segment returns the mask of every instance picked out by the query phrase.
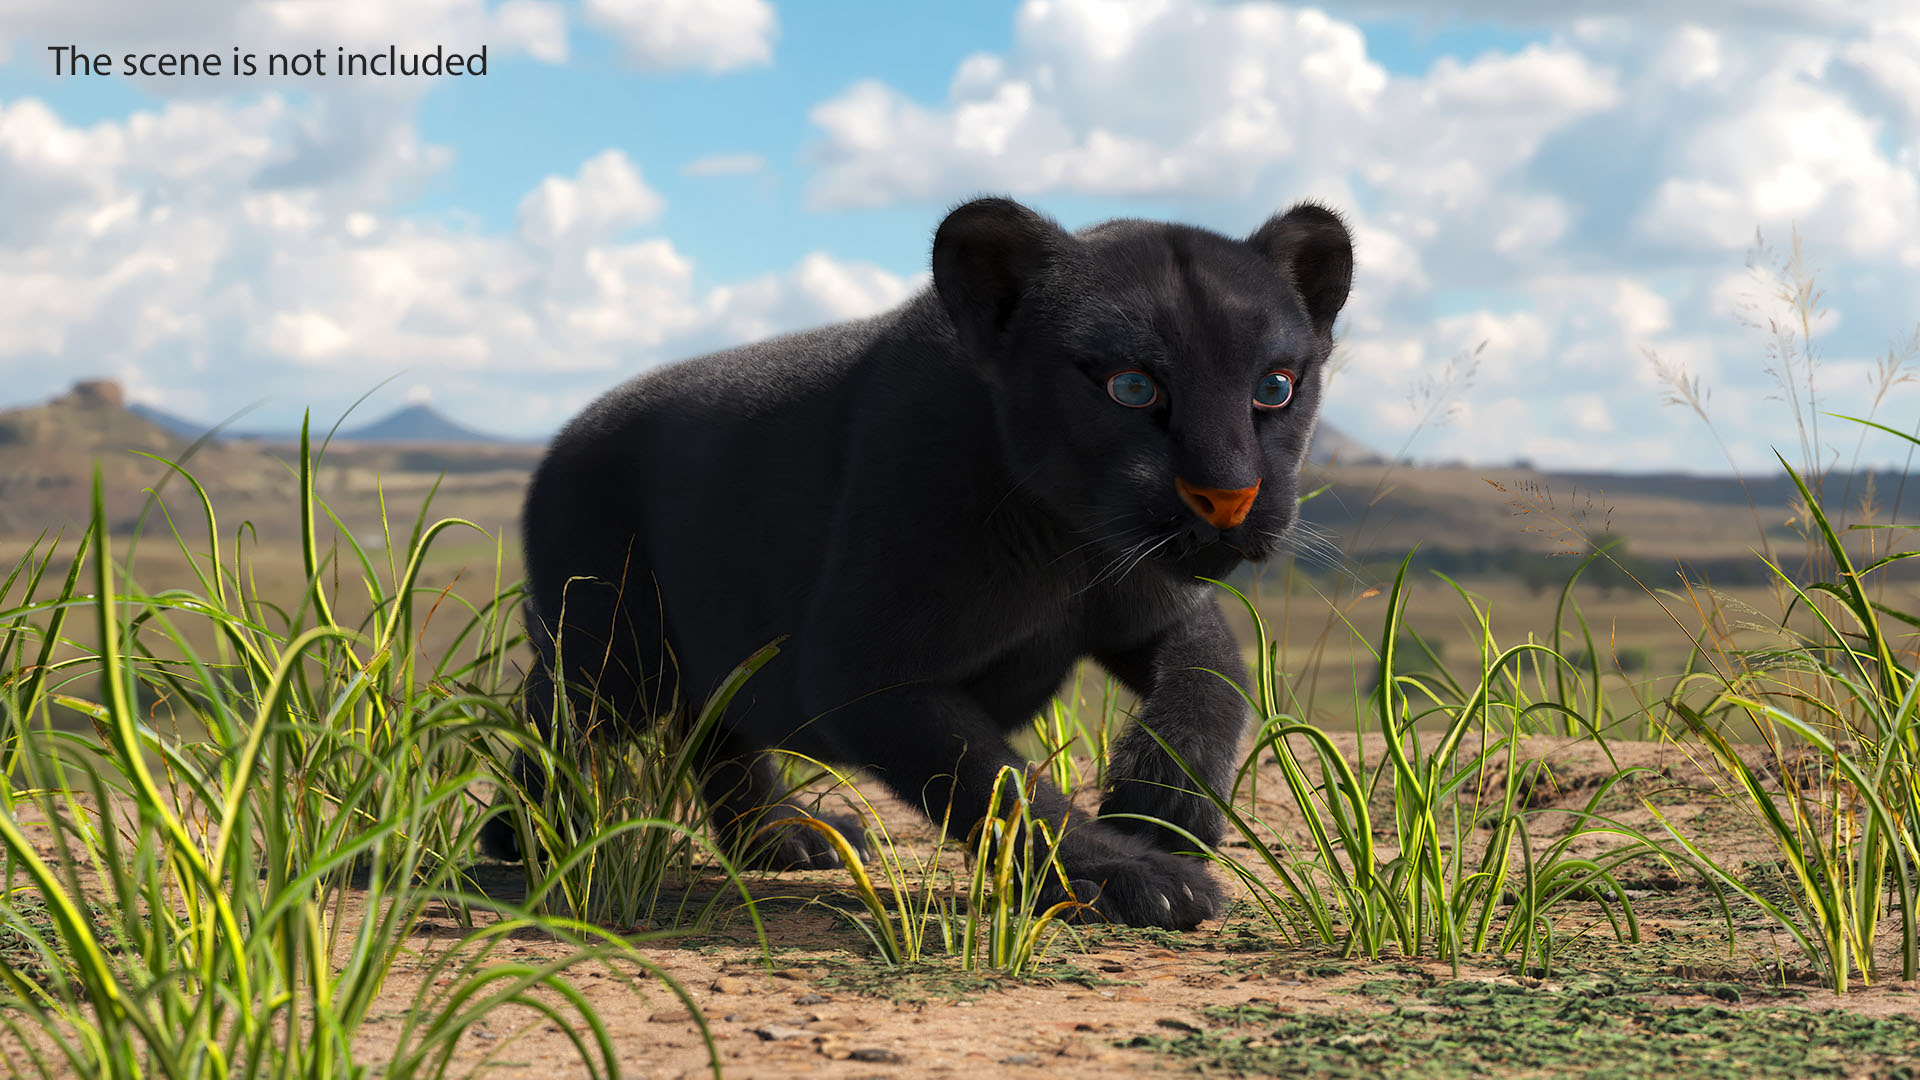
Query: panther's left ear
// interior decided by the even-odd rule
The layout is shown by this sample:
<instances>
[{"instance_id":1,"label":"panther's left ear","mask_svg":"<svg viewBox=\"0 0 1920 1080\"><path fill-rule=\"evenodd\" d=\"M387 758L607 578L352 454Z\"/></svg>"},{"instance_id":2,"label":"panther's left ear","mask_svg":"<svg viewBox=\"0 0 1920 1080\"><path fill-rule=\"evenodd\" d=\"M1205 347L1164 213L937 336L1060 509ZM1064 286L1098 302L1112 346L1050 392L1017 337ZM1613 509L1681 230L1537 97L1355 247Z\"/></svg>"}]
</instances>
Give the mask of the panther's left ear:
<instances>
[{"instance_id":1,"label":"panther's left ear","mask_svg":"<svg viewBox=\"0 0 1920 1080\"><path fill-rule=\"evenodd\" d=\"M1281 272L1287 275L1300 295L1316 332L1324 337L1330 335L1334 320L1350 292L1353 264L1352 240L1343 222L1332 209L1313 203L1301 203L1271 218L1248 238L1247 243L1266 256Z\"/></svg>"},{"instance_id":2,"label":"panther's left ear","mask_svg":"<svg viewBox=\"0 0 1920 1080\"><path fill-rule=\"evenodd\" d=\"M1008 198L990 197L973 200L954 209L937 229L932 250L932 270L935 289L952 320L961 344L980 357L997 355L1018 306L1072 240L1054 221Z\"/></svg>"}]
</instances>

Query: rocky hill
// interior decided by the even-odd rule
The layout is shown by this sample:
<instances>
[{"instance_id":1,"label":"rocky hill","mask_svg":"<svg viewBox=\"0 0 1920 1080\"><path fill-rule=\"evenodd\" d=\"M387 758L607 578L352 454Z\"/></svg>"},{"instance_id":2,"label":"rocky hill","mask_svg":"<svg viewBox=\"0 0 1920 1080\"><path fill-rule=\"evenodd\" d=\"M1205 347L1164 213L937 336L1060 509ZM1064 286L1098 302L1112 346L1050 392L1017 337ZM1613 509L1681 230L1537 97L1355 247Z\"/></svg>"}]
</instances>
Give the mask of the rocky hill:
<instances>
[{"instance_id":1,"label":"rocky hill","mask_svg":"<svg viewBox=\"0 0 1920 1080\"><path fill-rule=\"evenodd\" d=\"M125 532L145 513L149 530L166 531L165 521L148 493L157 490L185 533L198 536L204 529L197 497L167 463L180 462L211 495L225 531L248 520L263 539L282 539L297 532L297 454L292 439L239 435L203 440L206 426L156 410L127 405L121 387L109 380L85 380L51 402L0 413L0 537L32 538L43 530L75 532L88 519L92 469L100 468L106 495L106 518L114 532ZM431 489L443 510L505 523L515 516L523 487L541 449L537 446L493 440L421 408L404 410L368 427L340 434L326 450L317 476L317 490L336 510L359 519L375 517L381 504L410 521L411 507Z\"/></svg>"},{"instance_id":2,"label":"rocky hill","mask_svg":"<svg viewBox=\"0 0 1920 1080\"><path fill-rule=\"evenodd\" d=\"M99 467L107 497L107 519L116 529L129 526L149 500L147 492L163 485L167 490L188 491L168 463L184 463L210 491L218 492L240 508L253 501L293 495L296 485L285 466L254 449L216 444L201 445L188 454L192 442L128 411L120 385L103 379L78 382L68 393L42 405L0 412L0 534L33 535L45 528L69 528L87 518L93 468Z\"/></svg>"}]
</instances>

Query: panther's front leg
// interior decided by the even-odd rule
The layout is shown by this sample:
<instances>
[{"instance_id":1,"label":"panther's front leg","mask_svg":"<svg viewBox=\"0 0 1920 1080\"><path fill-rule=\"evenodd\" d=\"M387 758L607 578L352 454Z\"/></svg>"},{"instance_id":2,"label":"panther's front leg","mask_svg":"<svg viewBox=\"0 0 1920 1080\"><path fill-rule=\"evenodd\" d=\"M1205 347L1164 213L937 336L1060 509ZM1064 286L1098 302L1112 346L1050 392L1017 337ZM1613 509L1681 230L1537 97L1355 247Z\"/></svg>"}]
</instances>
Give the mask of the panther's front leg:
<instances>
[{"instance_id":1,"label":"panther's front leg","mask_svg":"<svg viewBox=\"0 0 1920 1080\"><path fill-rule=\"evenodd\" d=\"M1109 771L1111 780L1099 814L1113 827L1148 838L1165 851L1191 851L1194 844L1178 834L1150 823L1111 815L1129 814L1158 819L1182 828L1207 845L1217 844L1223 832L1224 816L1195 786L1174 755L1221 796L1230 794L1250 710L1236 686L1247 685L1246 669L1237 644L1217 605L1209 599L1192 613L1143 645L1096 656L1105 667L1143 699L1136 723L1115 745Z\"/></svg>"},{"instance_id":2,"label":"panther's front leg","mask_svg":"<svg viewBox=\"0 0 1920 1080\"><path fill-rule=\"evenodd\" d=\"M883 690L828 690L807 702L806 709L833 721L815 728L831 740L828 756L864 763L901 798L923 807L934 821L946 822L951 836L964 837L986 816L1003 769L1027 772L1027 763L1007 745L993 717L962 689L929 682L902 682ZM1133 925L1189 929L1219 910L1220 887L1201 863L1172 855L1137 835L1115 829L1073 810L1068 799L1044 778L1034 778L1026 794L1032 819L1064 826L1055 853L1074 892L1104 918ZM1047 903L1061 897L1052 881L1042 884Z\"/></svg>"}]
</instances>

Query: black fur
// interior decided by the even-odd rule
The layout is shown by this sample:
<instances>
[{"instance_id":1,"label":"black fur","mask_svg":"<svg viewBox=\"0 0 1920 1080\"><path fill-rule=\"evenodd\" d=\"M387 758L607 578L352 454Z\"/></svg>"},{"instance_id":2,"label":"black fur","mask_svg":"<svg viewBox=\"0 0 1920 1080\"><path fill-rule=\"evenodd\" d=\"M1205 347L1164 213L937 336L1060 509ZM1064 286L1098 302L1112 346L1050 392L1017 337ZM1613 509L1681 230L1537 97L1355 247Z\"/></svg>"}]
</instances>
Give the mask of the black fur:
<instances>
[{"instance_id":1,"label":"black fur","mask_svg":"<svg viewBox=\"0 0 1920 1080\"><path fill-rule=\"evenodd\" d=\"M1196 228L1119 219L1073 235L1010 199L980 199L953 210L934 237L933 287L886 314L718 353L637 376L598 400L561 432L534 477L524 512L530 631L541 648L532 711L545 730L557 665L585 715L590 690L618 716L643 716L674 700L697 705L737 662L779 637L783 652L750 680L728 714L709 798L736 849L753 814L784 797L761 751L775 746L870 769L898 793L964 830L982 815L996 770L1018 760L1004 740L1043 707L1078 658L1092 656L1144 700L1140 719L1220 789L1230 784L1247 713L1223 676L1246 681L1239 649L1202 577L1272 553L1296 518L1297 473L1313 432L1333 321L1348 295L1352 263L1349 235L1331 210L1303 203L1239 241ZM1124 922L1187 928L1216 911L1221 891L1200 860L1172 854L1191 845L1152 825L1078 817L1059 848L1071 878L1098 885L1101 913ZM1101 812L1152 815L1215 843L1223 823L1151 737L1136 729L1120 739ZM1174 478L1205 489L1260 488L1248 518L1223 533L1182 503ZM759 860L775 865L832 865L814 833L790 828ZM1109 397L1107 379L1128 368L1149 372L1161 391L1152 407L1128 408ZM1281 367L1296 373L1294 399L1278 411L1254 407L1255 382ZM1057 819L1066 799L1043 785L1035 809Z\"/></svg>"}]
</instances>

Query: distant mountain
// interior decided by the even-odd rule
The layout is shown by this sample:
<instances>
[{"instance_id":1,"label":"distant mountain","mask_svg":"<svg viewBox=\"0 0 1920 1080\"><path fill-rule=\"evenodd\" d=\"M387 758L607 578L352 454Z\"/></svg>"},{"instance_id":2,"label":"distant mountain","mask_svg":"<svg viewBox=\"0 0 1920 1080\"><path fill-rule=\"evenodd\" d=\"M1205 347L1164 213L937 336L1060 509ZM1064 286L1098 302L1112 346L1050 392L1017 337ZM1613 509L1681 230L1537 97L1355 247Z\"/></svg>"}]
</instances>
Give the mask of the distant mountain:
<instances>
[{"instance_id":1,"label":"distant mountain","mask_svg":"<svg viewBox=\"0 0 1920 1080\"><path fill-rule=\"evenodd\" d=\"M1317 464L1330 464L1335 463L1348 465L1376 463L1385 460L1381 455L1366 445L1336 429L1330 424L1322 420L1317 427L1309 453L1310 460Z\"/></svg>"},{"instance_id":2,"label":"distant mountain","mask_svg":"<svg viewBox=\"0 0 1920 1080\"><path fill-rule=\"evenodd\" d=\"M428 405L418 404L404 407L380 419L360 427L342 430L337 436L339 440L371 443L502 444L516 441L469 428L444 416ZM135 403L126 406L126 411L177 437L189 440L197 439L209 430L210 425L143 404ZM247 429L242 417L234 427L222 429L221 438L270 442L290 442L298 439L295 431L274 432ZM326 427L317 427L314 432L316 440L326 434Z\"/></svg>"},{"instance_id":3,"label":"distant mountain","mask_svg":"<svg viewBox=\"0 0 1920 1080\"><path fill-rule=\"evenodd\" d=\"M499 443L513 441L508 439L469 428L445 417L425 403L407 406L363 427L342 431L339 437L346 440L383 443Z\"/></svg>"},{"instance_id":4,"label":"distant mountain","mask_svg":"<svg viewBox=\"0 0 1920 1080\"><path fill-rule=\"evenodd\" d=\"M169 434L188 440L196 440L210 429L210 425L187 419L161 409L136 402L126 405L125 411L158 427ZM249 437L229 430L221 433L227 437Z\"/></svg>"}]
</instances>

